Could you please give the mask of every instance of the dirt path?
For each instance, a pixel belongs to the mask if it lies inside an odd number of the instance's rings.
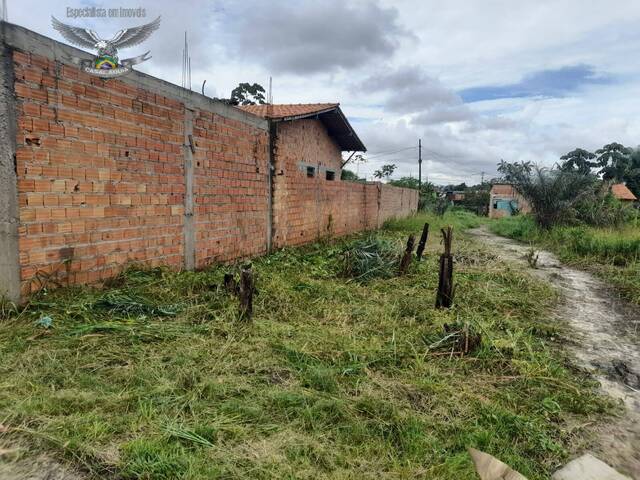
[[[565,266],[552,253],[540,251],[536,269],[529,268],[525,257],[531,248],[527,245],[492,234],[484,228],[469,231],[472,235],[487,244],[502,258],[520,264],[536,275],[560,288],[565,300],[556,310],[556,315],[572,327],[576,335],[567,341],[572,352],[582,366],[591,371],[600,382],[603,390],[610,395],[623,401],[626,407],[626,417],[600,432],[599,443],[593,452],[606,463],[640,480],[640,309],[621,300],[605,284],[588,273]]]

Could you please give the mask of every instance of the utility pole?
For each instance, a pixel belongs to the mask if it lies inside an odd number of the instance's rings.
[[[422,156],[421,153],[422,150],[421,145],[421,139],[419,139],[419,143],[418,147],[419,151],[418,161],[419,167],[419,193],[421,190],[421,182],[422,184],[421,177]]]

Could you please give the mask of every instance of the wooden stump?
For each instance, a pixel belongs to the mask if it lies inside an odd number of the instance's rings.
[[[416,252],[416,256],[418,261],[420,261],[424,252],[428,238],[429,228],[429,224],[425,222],[419,243]]]
[[[448,308],[452,306],[454,293],[453,276],[453,258],[451,251],[453,229],[450,225],[447,229],[441,229],[444,247],[444,253],[440,256],[439,273],[439,280],[438,289],[436,297],[436,308]]]
[[[255,283],[251,263],[242,267],[238,289],[238,295],[240,303],[239,307],[240,317],[242,320],[251,321],[253,309],[252,303],[255,290]]]
[[[408,269],[410,265],[414,247],[415,243],[415,237],[412,233],[408,238],[406,248],[400,263],[399,271],[398,275],[401,276],[407,273]]]
[[[226,292],[232,295],[238,295],[239,288],[238,283],[235,279],[233,273],[225,273],[223,282]]]

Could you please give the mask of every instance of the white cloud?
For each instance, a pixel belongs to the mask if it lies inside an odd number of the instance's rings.
[[[207,80],[207,95],[226,96],[240,81],[267,83],[270,75],[274,77],[274,98],[278,103],[339,101],[370,151],[372,161],[359,167],[361,173],[371,173],[385,163],[397,163],[399,175],[417,175],[417,149],[410,149],[421,137],[425,148],[423,170],[428,177],[443,183],[478,180],[481,170],[491,177],[499,160],[532,160],[552,165],[560,155],[578,146],[593,150],[612,140],[634,146],[640,143],[640,68],[635,60],[640,54],[640,1],[585,2],[581,0],[539,0],[514,3],[508,0],[467,1],[397,0],[262,1],[234,2],[227,0],[178,2],[142,0],[138,3],[147,9],[146,20],[95,20],[87,22],[64,18],[65,6],[41,0],[9,0],[9,20],[59,40],[59,35],[50,28],[50,14],[70,23],[91,26],[106,35],[126,26],[140,24],[162,14],[162,27],[139,50],[150,49],[153,58],[139,69],[174,83],[180,83],[182,42],[185,29],[189,32],[194,90]],[[474,87],[515,85],[528,75],[583,64],[614,79],[614,83],[586,85],[559,98],[508,98],[464,104],[457,92]],[[400,149],[397,154],[374,156],[378,153]]]

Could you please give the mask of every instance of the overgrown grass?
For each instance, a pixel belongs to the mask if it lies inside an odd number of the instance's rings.
[[[440,219],[422,216],[391,222],[378,238],[400,243],[430,220],[432,231],[423,263],[413,265],[407,276],[355,282],[341,276],[343,250],[366,236],[281,251],[255,261],[259,290],[252,324],[237,322],[237,302],[218,288],[226,268],[214,267],[205,271],[175,273],[164,269],[130,270],[105,290],[81,287],[43,293],[22,311],[6,310],[8,317],[0,325],[0,444],[22,445],[76,465],[93,478],[155,479],[410,478],[450,479],[475,478],[466,448],[471,446],[492,453],[533,480],[542,479],[585,441],[584,425],[601,420],[612,404],[594,393],[593,383],[568,365],[552,342],[562,327],[549,320],[545,313],[555,300],[553,290],[516,269],[500,263],[479,245],[464,237],[460,230],[479,221],[467,213],[453,212]],[[454,251],[458,254],[456,304],[451,310],[434,310],[440,226],[455,224]],[[467,356],[451,355],[460,343],[460,327],[480,335],[480,341]],[[49,329],[37,321],[45,316],[52,320]]]
[[[490,228],[494,233],[522,241],[539,244],[556,252],[563,261],[580,267],[587,268],[605,280],[618,288],[622,295],[634,302],[640,304],[640,225],[637,220],[628,223],[620,227],[616,227],[560,226],[545,230],[539,229],[531,217],[525,216],[506,217],[491,223]]]

